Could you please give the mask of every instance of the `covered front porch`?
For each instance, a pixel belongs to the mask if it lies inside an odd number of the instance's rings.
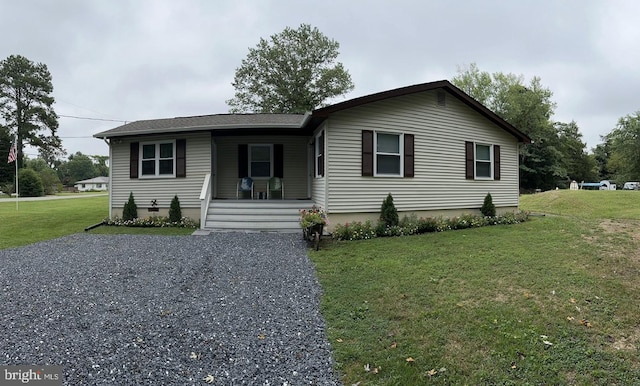
[[[212,135],[211,172],[205,179],[200,197],[201,203],[201,229],[227,231],[235,230],[256,231],[301,232],[299,224],[299,210],[310,208],[313,204],[311,197],[311,183],[314,176],[313,161],[313,144],[307,135]],[[253,185],[250,189],[242,189],[241,180],[248,177]],[[269,189],[276,178],[281,185],[280,189],[274,192]]]

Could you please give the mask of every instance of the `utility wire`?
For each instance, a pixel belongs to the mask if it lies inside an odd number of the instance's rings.
[[[125,123],[125,125],[128,121],[123,120],[107,119],[99,118],[85,117],[66,115],[58,114],[59,117],[71,118],[76,119],[80,119],[98,121],[116,122]]]

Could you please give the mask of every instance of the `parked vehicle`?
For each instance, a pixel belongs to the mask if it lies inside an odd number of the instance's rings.
[[[640,190],[640,182],[626,182],[623,187],[623,190]]]

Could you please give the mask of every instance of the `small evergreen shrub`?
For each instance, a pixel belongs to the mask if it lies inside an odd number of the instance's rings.
[[[484,217],[495,217],[496,215],[496,210],[495,206],[492,201],[492,197],[490,193],[488,193],[485,197],[482,207],[481,206],[480,211]]]
[[[383,201],[381,208],[380,220],[386,227],[397,226],[399,223],[399,218],[397,210],[393,202],[393,196],[389,193],[387,197]]]
[[[180,222],[180,221],[182,217],[181,209],[179,200],[177,195],[175,195],[171,202],[169,212],[169,218],[170,222]]]
[[[19,184],[19,197],[38,197],[44,195],[44,190],[41,178],[38,175],[34,170],[30,169],[21,169],[18,174]]]
[[[123,218],[122,216],[123,221],[127,221],[132,220],[138,218],[137,210],[137,206],[135,203],[134,197],[132,192],[130,192],[130,195],[128,200],[125,204],[123,210]]]

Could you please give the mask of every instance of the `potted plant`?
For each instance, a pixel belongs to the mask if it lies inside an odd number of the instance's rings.
[[[327,216],[326,211],[319,207],[314,205],[309,209],[304,209],[300,210],[300,225],[303,230],[303,234],[304,238],[308,240],[314,237],[318,239],[322,235],[324,226],[328,224],[328,220]]]

